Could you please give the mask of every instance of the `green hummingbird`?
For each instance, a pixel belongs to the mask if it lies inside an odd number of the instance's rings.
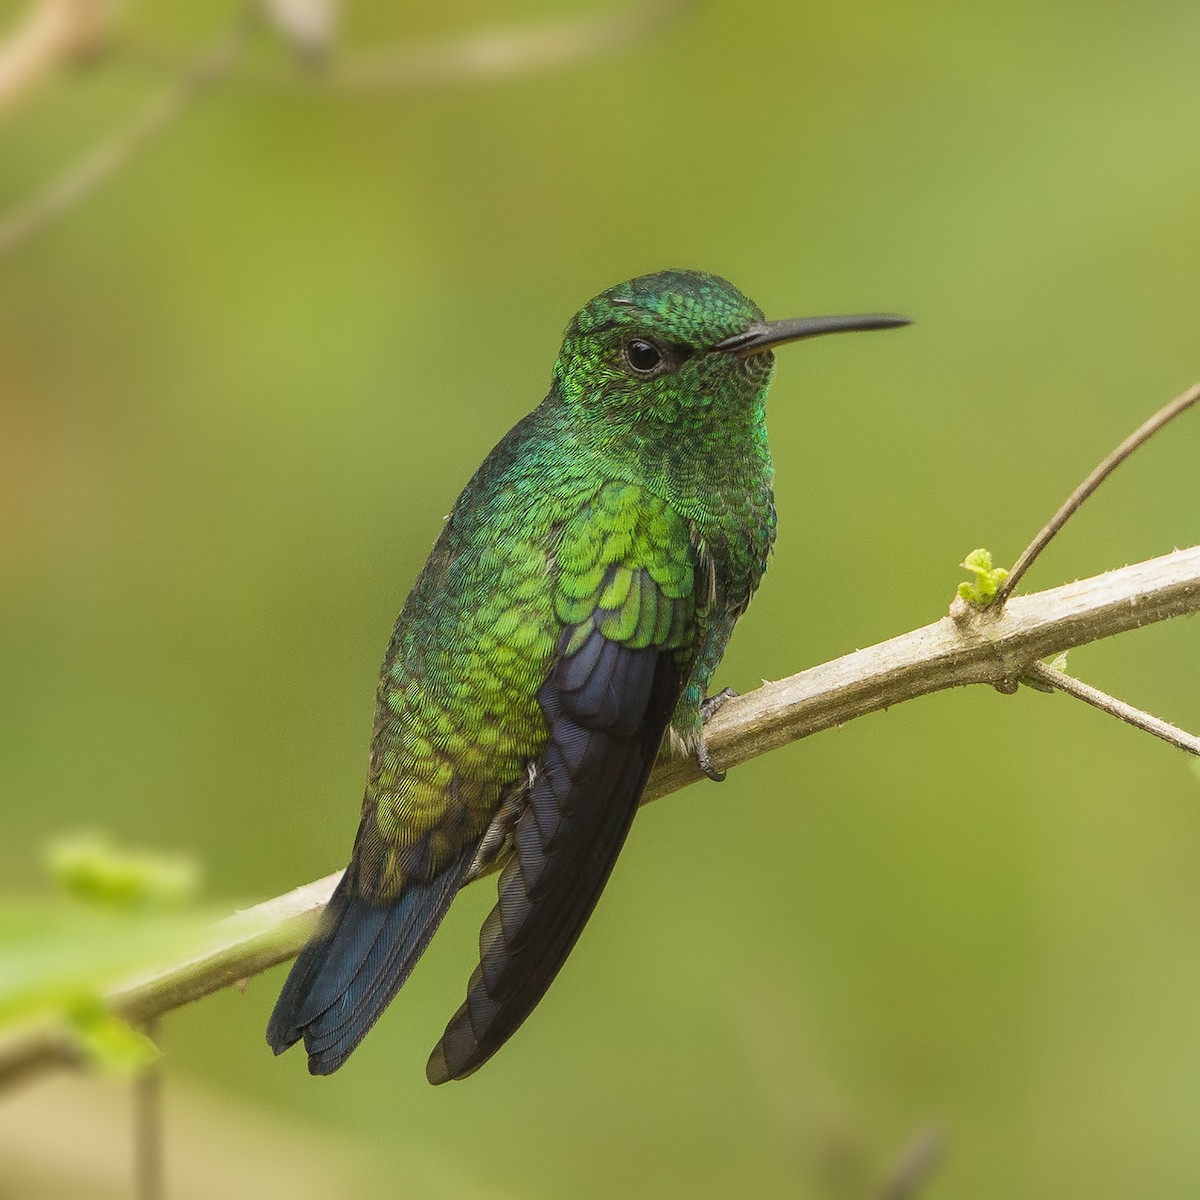
[[[706,699],[715,669],[765,570],[777,527],[764,407],[777,345],[827,333],[900,327],[907,318],[881,314],[772,321],[728,281],[710,274],[672,269],[636,278],[601,293],[577,314],[567,329],[547,397],[498,443],[460,495],[397,620],[381,671],[361,818],[350,861],[314,935],[293,965],[270,1020],[266,1038],[277,1054],[303,1038],[312,1074],[330,1074],[344,1063],[408,977],[462,885],[499,868],[498,902],[480,931],[480,957],[461,1005],[427,1063],[427,1078],[435,1084],[471,1075],[511,1037],[551,985],[591,913],[619,854],[664,738],[717,780],[703,725],[728,692]]]

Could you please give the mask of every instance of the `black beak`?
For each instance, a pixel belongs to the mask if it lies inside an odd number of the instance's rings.
[[[889,329],[911,324],[911,319],[902,316],[889,314],[863,314],[798,318],[752,324],[744,331],[724,339],[713,346],[712,350],[744,356],[755,354],[785,343],[832,333]]]

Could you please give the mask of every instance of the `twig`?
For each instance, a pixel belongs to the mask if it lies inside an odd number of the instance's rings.
[[[1039,662],[1031,665],[1026,674],[1050,687],[1064,692],[1194,755],[1200,755],[1200,738],[1128,704],[1045,664]]]
[[[139,1200],[162,1200],[165,1194],[163,1160],[162,1082],[162,1060],[156,1060],[141,1071],[134,1081],[134,1123],[136,1174],[135,1197]],[[150,1020],[144,1027],[145,1034],[153,1040],[157,1033],[157,1020]]]
[[[693,0],[645,0],[629,7],[521,30],[499,30],[405,49],[351,56],[319,73],[324,85],[351,90],[409,89],[489,80],[563,67],[626,49],[690,8]],[[298,30],[282,28],[278,10],[250,1],[240,11],[233,27],[181,71],[181,77],[126,127],[93,150],[25,204],[0,219],[0,261],[84,202],[163,134],[215,83],[228,76],[243,56],[253,24],[263,15],[271,16],[277,31],[304,50]],[[6,103],[6,87],[13,96],[81,45],[79,30],[65,26],[66,17],[90,7],[106,10],[114,0],[46,0],[31,16],[28,29],[6,49],[0,46],[0,113]],[[328,46],[315,42],[303,56],[314,66],[323,65]]]
[[[934,1126],[918,1131],[903,1150],[898,1160],[889,1173],[879,1193],[879,1200],[913,1200],[941,1162],[945,1148],[945,1137],[941,1129]]]
[[[246,47],[253,17],[249,9],[239,14],[237,22],[200,55],[178,81],[154,101],[123,130],[101,144],[22,207],[0,219],[0,260],[14,253],[47,227],[74,210],[177,121],[207,90],[229,73]]]
[[[343,872],[338,871],[228,917],[213,927],[213,937],[208,948],[157,971],[145,974],[112,989],[105,996],[106,1005],[115,1014],[134,1024],[148,1023],[157,1016],[243,981],[295,956],[307,940]],[[0,1040],[0,1083],[7,1083],[26,1072],[49,1064],[76,1065],[81,1059],[72,1039],[64,1036],[53,1021],[43,1019]]]
[[[355,90],[415,88],[492,80],[509,76],[563,68],[585,60],[617,52],[637,43],[691,7],[691,0],[642,0],[627,7],[520,30],[494,30],[455,40],[349,57],[339,66],[332,67],[325,78],[330,85]]]
[[[957,623],[949,618],[760,688],[723,706],[706,733],[719,766],[730,767],[811,734],[928,693],[970,683],[994,684],[1029,674],[1033,664],[1047,655],[1166,619],[1200,611],[1200,545],[1036,594],[1013,598],[1003,610],[987,609]],[[114,989],[106,998],[113,1013],[135,1022],[144,1021],[258,973],[297,954],[305,941],[341,874],[336,873],[257,906],[215,928],[212,949]],[[0,1045],[0,1081],[49,1063],[75,1060],[69,1046],[48,1024],[18,1032]],[[660,798],[702,778],[692,760],[675,759],[658,764],[644,800]]]
[[[238,70],[238,80],[273,87],[313,83],[330,90],[361,91],[400,91],[489,82],[515,76],[564,69],[634,47],[696,8],[698,0],[634,0],[626,5],[584,13],[580,16],[519,28],[499,28],[373,50],[337,50],[332,27],[302,42],[294,29],[284,28],[278,18],[278,0],[264,5],[268,19],[310,69],[301,75],[286,67],[260,63],[243,64]],[[161,44],[123,40],[123,57],[162,70],[177,66],[179,57]]]
[[[1002,684],[1028,674],[1031,664],[1049,655],[1175,616],[1200,611],[1200,545],[1042,592],[1013,598],[1003,610],[974,611],[960,623],[949,618],[762,687],[724,705],[705,734],[718,768],[730,767],[808,735],[931,692],[970,683]],[[659,766],[651,777],[646,798],[655,799],[703,777],[690,760],[676,759]]]
[[[1162,408],[1141,425],[1104,458],[1072,493],[1022,553],[999,589],[992,603],[992,607],[1002,607],[1023,575],[1068,520],[1109,475],[1157,432],[1176,417],[1200,401],[1200,383],[1197,383]]]
[[[95,51],[102,41],[116,7],[114,0],[33,0],[24,20],[0,45],[0,116],[17,103],[46,76],[63,64]]]

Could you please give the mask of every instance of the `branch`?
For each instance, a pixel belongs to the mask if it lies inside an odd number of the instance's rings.
[[[256,0],[256,7],[271,28],[293,52],[304,72],[295,71],[296,63],[249,62],[238,67],[238,81],[270,87],[293,87],[298,83],[335,92],[395,92],[487,83],[509,78],[563,70],[638,47],[695,10],[698,0],[632,0],[530,25],[487,28],[417,42],[390,44],[368,50],[339,45],[338,6],[329,0]],[[125,56],[157,68],[175,69],[179,55],[168,47],[125,39],[121,45]]]
[[[197,57],[183,75],[124,128],[100,144],[20,208],[0,218],[0,260],[16,252],[47,227],[69,214],[124,168],[186,113],[193,104],[231,70],[247,46],[251,20],[249,12],[240,14],[233,26]]]
[[[127,125],[96,146],[33,197],[0,218],[0,261],[13,254],[90,198],[102,186],[126,168],[242,62],[256,23],[264,16],[311,67],[324,67],[334,27],[333,15],[317,6],[296,6],[281,0],[247,0],[238,8],[232,27],[182,68],[177,78]],[[399,50],[356,55],[320,71],[321,83],[350,90],[412,89],[491,80],[571,66],[577,62],[621,51],[647,38],[685,11],[692,0],[646,0],[633,6],[513,31],[498,30]],[[95,46],[100,36],[100,16],[109,12],[115,0],[43,0],[17,35],[0,49],[0,109],[58,63]]]
[[[890,1171],[879,1195],[879,1200],[914,1200],[924,1185],[940,1164],[945,1152],[945,1136],[939,1127],[931,1126],[918,1132],[905,1147],[897,1161]]]
[[[162,1092],[162,1061],[157,1060],[144,1068],[133,1084],[134,1096],[134,1142],[136,1171],[135,1200],[162,1200],[165,1195],[164,1174]],[[149,1022],[144,1031],[149,1038],[155,1038],[157,1021]]]
[[[773,683],[725,704],[706,731],[709,745],[720,766],[730,767],[811,734],[922,695],[960,685],[986,683],[1007,691],[1042,657],[1166,619],[1200,611],[1200,545],[1039,593],[1012,598],[1003,609],[971,610]],[[113,989],[105,998],[114,1013],[134,1023],[144,1023],[167,1011],[244,980],[294,956],[304,944],[340,876],[338,872],[267,901],[216,925],[210,949]],[[70,1044],[50,1023],[20,1031],[0,1044],[0,1081],[48,1063],[76,1060]],[[676,759],[658,764],[643,801],[658,799],[702,778],[693,761]]]
[[[329,71],[325,81],[332,86],[356,90],[416,88],[485,81],[568,67],[575,63],[619,52],[648,38],[662,26],[684,13],[691,0],[641,0],[630,6],[522,29],[484,31],[463,38],[386,51],[356,54]]]
[[[23,21],[0,46],[0,116],[17,103],[45,77],[65,63],[77,61],[98,49],[108,32],[108,26],[117,6],[111,0],[34,0]]]
[[[1031,664],[1029,675],[1048,690],[1059,690],[1131,725],[1155,736],[1193,755],[1200,755],[1200,738],[1140,710],[1044,663]]]
[[[1200,611],[1200,550],[1200,545],[1050,590],[1010,599],[1003,610],[970,608],[958,621],[946,619],[773,683],[725,705],[705,734],[718,767],[730,767],[806,736],[921,695],[964,684],[987,683],[1009,691],[1034,662],[1049,655],[1168,618]],[[703,777],[691,761],[677,759],[660,766],[651,777],[645,798],[656,799]]]
[[[1107,478],[1137,450],[1174,419],[1200,402],[1200,384],[1198,382],[1153,414],[1109,453],[1075,489],[1021,554],[996,593],[993,604],[1002,607],[1026,571],[1074,514]]]

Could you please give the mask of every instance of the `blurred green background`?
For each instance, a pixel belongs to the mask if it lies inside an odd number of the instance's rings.
[[[1077,480],[1138,421],[1200,375],[1200,105],[1195,86],[1200,10],[1191,0],[815,5],[753,0],[699,5],[627,52],[503,81],[359,92],[306,83],[271,40],[88,203],[0,266],[0,873],[6,892],[42,890],[39,849],[61,830],[99,824],[126,842],[188,849],[206,864],[209,902],[250,904],[343,865],[357,820],[378,664],[400,604],[458,490],[496,439],[543,395],[563,325],[589,296],[626,276],[673,265],[724,273],[775,316],[884,309],[918,319],[903,335],[822,341],[783,352],[770,402],[780,528],[775,560],[717,678],[742,690],[937,619],[977,544],[1009,563]],[[680,1195],[866,1197],[917,1129],[941,1125],[949,1153],[923,1194],[933,1197],[1175,1197],[1200,1194],[1200,786],[1183,755],[1060,696],[943,693],[826,733],[651,806],[641,816],[594,921],[547,999],[505,1052],[470,1082],[430,1090],[421,1068],[467,982],[492,884],[465,893],[411,982],[351,1063],[332,1079],[310,1080],[299,1052],[273,1061],[261,1037],[282,969],[167,1018],[167,1162],[175,1195],[541,1198]],[[9,209],[155,95],[228,17],[217,5],[127,3],[111,57],[46,82],[0,123],[0,202]],[[128,1100],[111,1083],[41,1081],[0,1098],[0,1196],[128,1195]],[[1198,541],[1200,424],[1193,414],[1126,466],[1056,541],[1026,584],[1040,588]],[[1176,622],[1072,653],[1073,672],[1187,727],[1200,728],[1195,625]],[[364,52],[587,12],[547,0],[458,0],[407,11],[363,0],[345,6],[347,51]],[[3,29],[26,7],[0,3]]]

